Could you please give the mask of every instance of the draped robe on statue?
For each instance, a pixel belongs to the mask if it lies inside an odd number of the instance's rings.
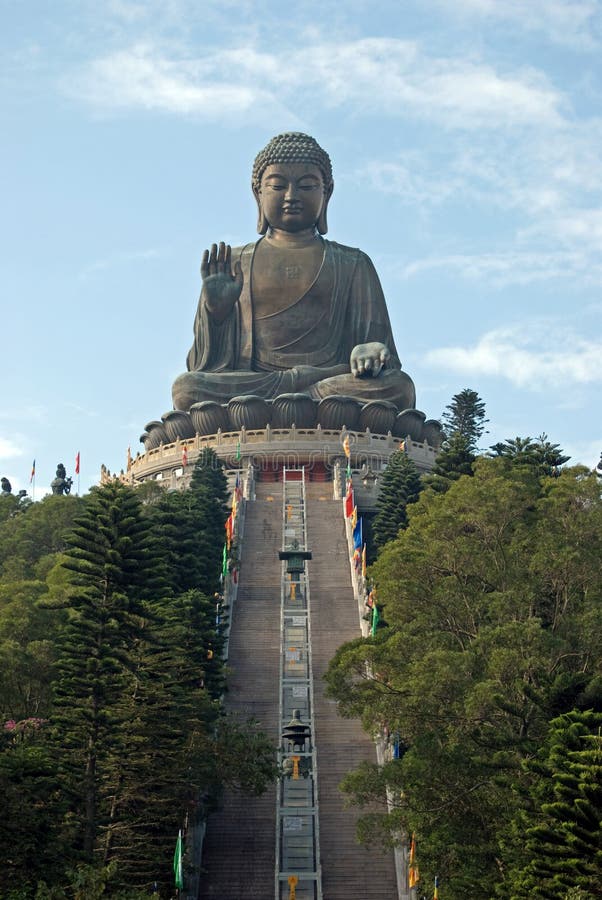
[[[243,271],[243,285],[240,299],[224,322],[218,324],[200,302],[194,324],[195,341],[187,357],[188,372],[178,377],[172,387],[175,408],[187,410],[195,402],[211,399],[224,404],[236,395],[251,394],[270,399],[287,392],[306,392],[316,399],[335,394],[351,396],[365,402],[379,399],[392,401],[400,409],[416,407],[413,381],[403,372],[396,352],[385,300],[378,276],[369,257],[360,250],[325,240],[322,263],[314,281],[302,295],[284,308],[259,316],[252,297],[254,255],[260,241],[232,250],[232,268],[238,258]],[[355,378],[350,372],[350,353],[356,345],[376,341],[385,344],[392,355],[378,377]]]

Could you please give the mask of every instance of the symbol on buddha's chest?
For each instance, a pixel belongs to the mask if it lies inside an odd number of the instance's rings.
[[[286,265],[284,268],[284,273],[286,278],[290,280],[298,280],[301,276],[302,271],[301,266],[297,265]]]

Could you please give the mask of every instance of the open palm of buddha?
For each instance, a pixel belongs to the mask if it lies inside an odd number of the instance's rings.
[[[245,394],[271,399],[287,392],[303,392],[318,400],[333,394],[351,396],[362,402],[389,400],[400,410],[415,407],[414,382],[400,368],[382,289],[371,260],[361,251],[322,238],[327,231],[326,212],[333,188],[330,158],[311,136],[291,132],[274,138],[254,161],[253,188],[259,211],[259,240],[237,249],[220,242],[204,252],[201,267],[202,289],[194,325],[194,343],[187,357],[187,372],[177,377],[172,390],[175,409],[187,410],[198,401],[211,400],[226,404],[234,396]]]

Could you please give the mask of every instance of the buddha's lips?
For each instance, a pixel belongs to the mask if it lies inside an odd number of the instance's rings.
[[[283,206],[281,211],[285,214],[293,213],[293,214],[297,213],[302,212],[302,207],[298,205],[294,205],[296,206]]]

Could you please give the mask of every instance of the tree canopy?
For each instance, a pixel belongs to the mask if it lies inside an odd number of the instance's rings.
[[[6,806],[0,824],[0,841],[10,851],[0,874],[0,895],[15,900],[37,897],[143,897],[156,881],[163,896],[171,896],[173,849],[183,818],[206,815],[226,783],[256,794],[275,776],[275,751],[255,726],[226,717],[220,704],[226,677],[221,655],[223,637],[216,621],[215,592],[219,578],[227,486],[222,468],[210,451],[202,456],[190,490],[180,493],[137,491],[116,481],[92,490],[85,498],[53,497],[14,511],[0,525],[2,574],[0,578],[0,710],[4,727],[0,737],[0,786]],[[242,737],[252,752],[240,753]]]
[[[504,857],[504,844],[523,800],[526,775],[522,763],[535,755],[549,735],[551,719],[574,708],[599,707],[602,701],[602,621],[600,563],[602,556],[602,506],[597,478],[582,468],[564,469],[555,478],[541,476],[538,467],[516,465],[506,457],[475,459],[473,477],[459,477],[444,494],[426,490],[408,510],[409,526],[384,547],[371,570],[389,627],[340,647],[327,674],[329,690],[345,715],[360,715],[369,732],[385,732],[398,751],[383,767],[366,765],[346,779],[346,788],[357,801],[366,802],[387,788],[394,804],[391,814],[365,816],[362,834],[395,842],[400,832],[417,832],[421,849],[421,867],[428,876],[441,875],[447,900],[490,898],[496,885],[504,885],[511,857]]]

